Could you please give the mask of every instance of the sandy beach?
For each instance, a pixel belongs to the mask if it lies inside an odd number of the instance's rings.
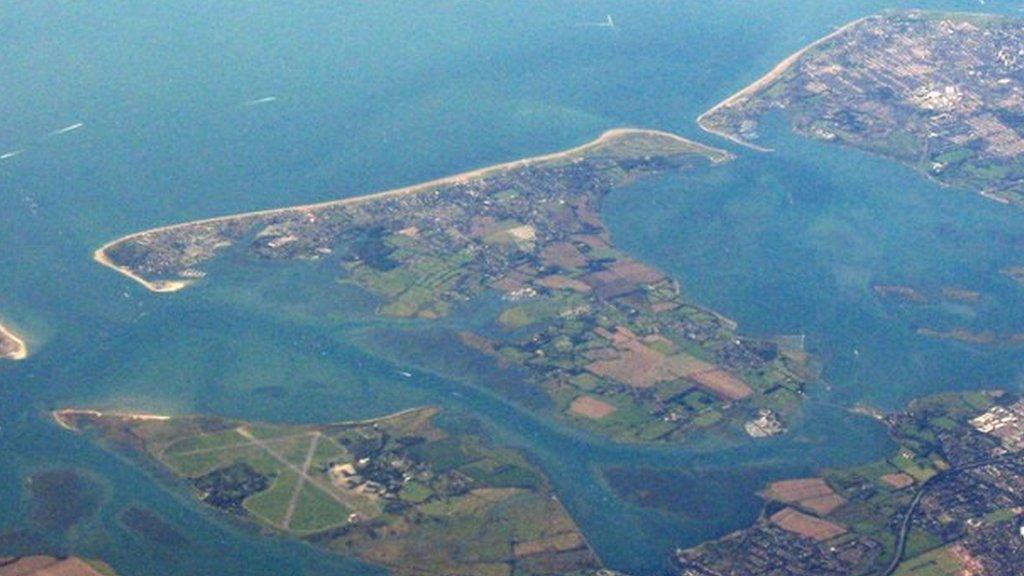
[[[67,416],[86,415],[98,418],[109,416],[119,418],[138,421],[166,421],[171,419],[170,416],[145,413],[115,412],[104,413],[96,410],[84,409],[74,409],[69,408],[51,411],[51,414],[55,421],[63,428],[73,431],[79,431],[68,421]]]
[[[559,152],[494,165],[405,187],[355,197],[309,204],[235,214],[184,222],[150,229],[120,237],[105,244],[94,252],[95,261],[130,278],[153,292],[168,293],[179,291],[191,285],[192,281],[180,280],[150,281],[140,276],[127,267],[118,265],[107,254],[109,249],[121,243],[156,234],[191,226],[229,221],[238,219],[259,218],[283,213],[313,211],[333,207],[352,205],[389,198],[415,194],[434,189],[441,186],[464,183],[483,178],[496,173],[537,164],[568,159],[603,145],[617,138],[635,135],[643,135],[665,137],[694,148],[694,152],[706,154],[712,163],[716,164],[732,159],[733,155],[723,150],[704,145],[665,131],[645,129],[619,128],[606,131],[596,139],[583,145]]]
[[[3,357],[10,360],[22,360],[28,357],[28,349],[26,343],[19,337],[0,323],[0,338],[9,340],[15,344],[15,351]]]
[[[742,139],[734,134],[720,131],[710,127],[706,124],[706,119],[720,110],[731,106],[753,95],[759,91],[766,88],[779,78],[803,56],[808,52],[840,35],[870,18],[870,16],[852,21],[838,28],[831,33],[800,49],[783,60],[762,77],[724,100],[702,114],[697,119],[697,123],[704,131],[724,138],[737,144],[762,152],[771,152],[773,149],[757,145]]]
[[[102,265],[118,272],[137,282],[153,292],[160,293],[166,293],[175,292],[185,288],[192,282],[179,280],[171,281],[149,281],[134,273],[131,269],[118,265],[107,256],[106,251],[108,248],[125,240],[133,238],[139,235],[132,235],[111,242],[98,249],[94,253],[94,260]],[[188,223],[177,225],[187,227]],[[152,230],[143,233],[154,232],[158,230]]]

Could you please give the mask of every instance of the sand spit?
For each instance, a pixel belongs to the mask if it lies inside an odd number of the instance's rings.
[[[707,156],[714,165],[733,159],[731,153],[682,138],[677,135],[659,130],[620,128],[606,131],[593,141],[561,152],[512,161],[405,187],[356,197],[310,204],[243,213],[185,222],[150,229],[118,238],[101,246],[94,254],[95,261],[130,278],[153,292],[168,293],[179,291],[189,286],[192,282],[185,280],[147,280],[125,266],[121,266],[110,258],[108,251],[113,247],[124,242],[138,239],[168,231],[190,226],[223,222],[238,219],[265,217],[283,213],[309,211],[333,207],[358,204],[382,199],[416,194],[447,185],[462,184],[504,171],[518,169],[537,164],[569,159],[623,137],[636,136],[652,136],[670,139],[693,148],[695,153],[701,153]]]

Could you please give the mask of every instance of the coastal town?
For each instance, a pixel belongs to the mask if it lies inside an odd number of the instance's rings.
[[[787,59],[765,77],[702,115],[699,124],[706,130],[760,150],[770,150],[762,135],[763,116],[774,110],[782,110],[794,130],[804,136],[851,146],[899,161],[945,184],[973,190],[1000,202],[1024,205],[1024,117],[1019,113],[1024,102],[1024,21],[992,15],[907,11],[897,11],[852,22]]]
[[[173,418],[71,409],[54,412],[54,419],[66,429],[86,434],[103,446],[145,464],[154,463],[190,485],[194,496],[209,506],[272,533],[288,535],[389,569],[396,576],[469,576],[614,575],[606,571],[571,518],[553,494],[547,478],[518,451],[491,444],[478,436],[450,434],[434,424],[437,408],[411,409],[375,420],[311,426],[250,423],[203,416]]]
[[[760,494],[767,501],[760,519],[751,527],[712,542],[676,552],[680,576],[755,576],[944,575],[1012,576],[1020,573],[1024,554],[1024,400],[1007,392],[946,394],[915,401],[904,411],[883,417],[899,447],[889,458],[852,469],[823,471],[822,477],[777,481]]]
[[[628,442],[677,441],[696,430],[721,429],[760,438],[785,432],[785,420],[799,408],[806,384],[817,376],[802,347],[742,337],[733,321],[685,300],[679,282],[615,249],[600,216],[601,201],[613,188],[659,172],[702,169],[730,160],[730,155],[663,132],[619,129],[569,152],[515,162],[410,188],[318,205],[247,214],[171,226],[134,234],[108,244],[97,253],[98,260],[156,291],[175,291],[196,282],[209,282],[207,262],[231,253],[246,258],[326,266],[341,282],[356,286],[378,297],[380,316],[428,321],[447,316],[470,299],[498,296],[503,305],[486,333],[465,329],[458,336],[468,354],[479,353],[523,371],[523,385],[541,390],[550,398],[556,414],[585,429]]]

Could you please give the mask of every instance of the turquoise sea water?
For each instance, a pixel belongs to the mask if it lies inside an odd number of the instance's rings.
[[[579,144],[614,126],[662,128],[721,146],[692,122],[701,111],[753,80],[790,52],[847,20],[888,7],[981,8],[977,2],[663,1],[440,1],[361,3],[165,2],[0,3],[0,152],[26,150],[0,165],[0,318],[27,335],[34,354],[27,362],[0,365],[0,483],[0,555],[33,551],[105,557],[124,574],[367,574],[367,568],[294,542],[257,536],[204,510],[187,496],[51,424],[48,409],[73,405],[307,422],[372,416],[423,403],[440,403],[457,416],[476,416],[498,439],[525,447],[551,476],[563,500],[607,564],[640,576],[661,574],[672,548],[720,535],[752,521],[760,505],[752,492],[767,480],[875,458],[891,447],[881,429],[840,409],[860,401],[892,409],[919,394],[950,389],[1020,386],[1020,349],[981,349],[915,336],[917,326],[1024,331],[1023,291],[997,273],[1015,260],[1024,237],[1024,214],[965,193],[941,189],[904,168],[852,151],[809,142],[774,131],[775,155],[739,151],[738,161],[711,170],[639,183],[610,197],[604,213],[619,246],[679,277],[690,297],[737,319],[749,334],[807,333],[808,346],[825,360],[830,387],[816,389],[805,417],[786,438],[735,447],[634,448],[585,439],[556,423],[538,419],[476,385],[494,375],[494,367],[467,359],[459,374],[430,374],[430,355],[451,338],[443,324],[404,339],[366,313],[365,297],[333,286],[316,269],[277,265],[235,267],[213,282],[173,295],[153,295],[90,261],[95,247],[124,233],[181,220],[365,193]],[[26,535],[34,516],[24,479],[35,471],[70,467],[95,481],[102,505],[87,521],[66,534]],[[660,469],[676,480],[663,509],[644,509],[617,497],[602,474],[607,467]],[[909,306],[877,299],[872,284],[909,284],[931,291],[950,284],[984,292],[978,306]],[[148,507],[189,536],[187,551],[172,553],[120,528],[117,516],[132,503]],[[581,26],[614,14],[618,31]],[[1016,3],[991,0],[983,9],[1015,12]],[[47,134],[79,121],[83,128],[61,135]],[[277,100],[254,107],[242,103],[269,96]]]

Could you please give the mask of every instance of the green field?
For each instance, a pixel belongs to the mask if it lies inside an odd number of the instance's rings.
[[[962,573],[963,568],[947,548],[940,548],[903,562],[900,568],[896,571],[894,576],[957,576]]]
[[[299,475],[290,471],[284,471],[274,482],[270,489],[252,496],[245,501],[245,509],[260,520],[275,527],[280,527],[293,494],[298,485]]]
[[[156,454],[167,466],[183,476],[197,478],[228,466],[241,463],[269,479],[269,488],[249,495],[242,502],[244,510],[261,523],[275,529],[302,534],[318,532],[344,524],[354,509],[344,503],[351,501],[362,513],[377,514],[377,508],[359,497],[335,488],[326,473],[329,463],[351,460],[344,447],[317,431],[270,425],[256,425],[185,436],[173,441]]]

